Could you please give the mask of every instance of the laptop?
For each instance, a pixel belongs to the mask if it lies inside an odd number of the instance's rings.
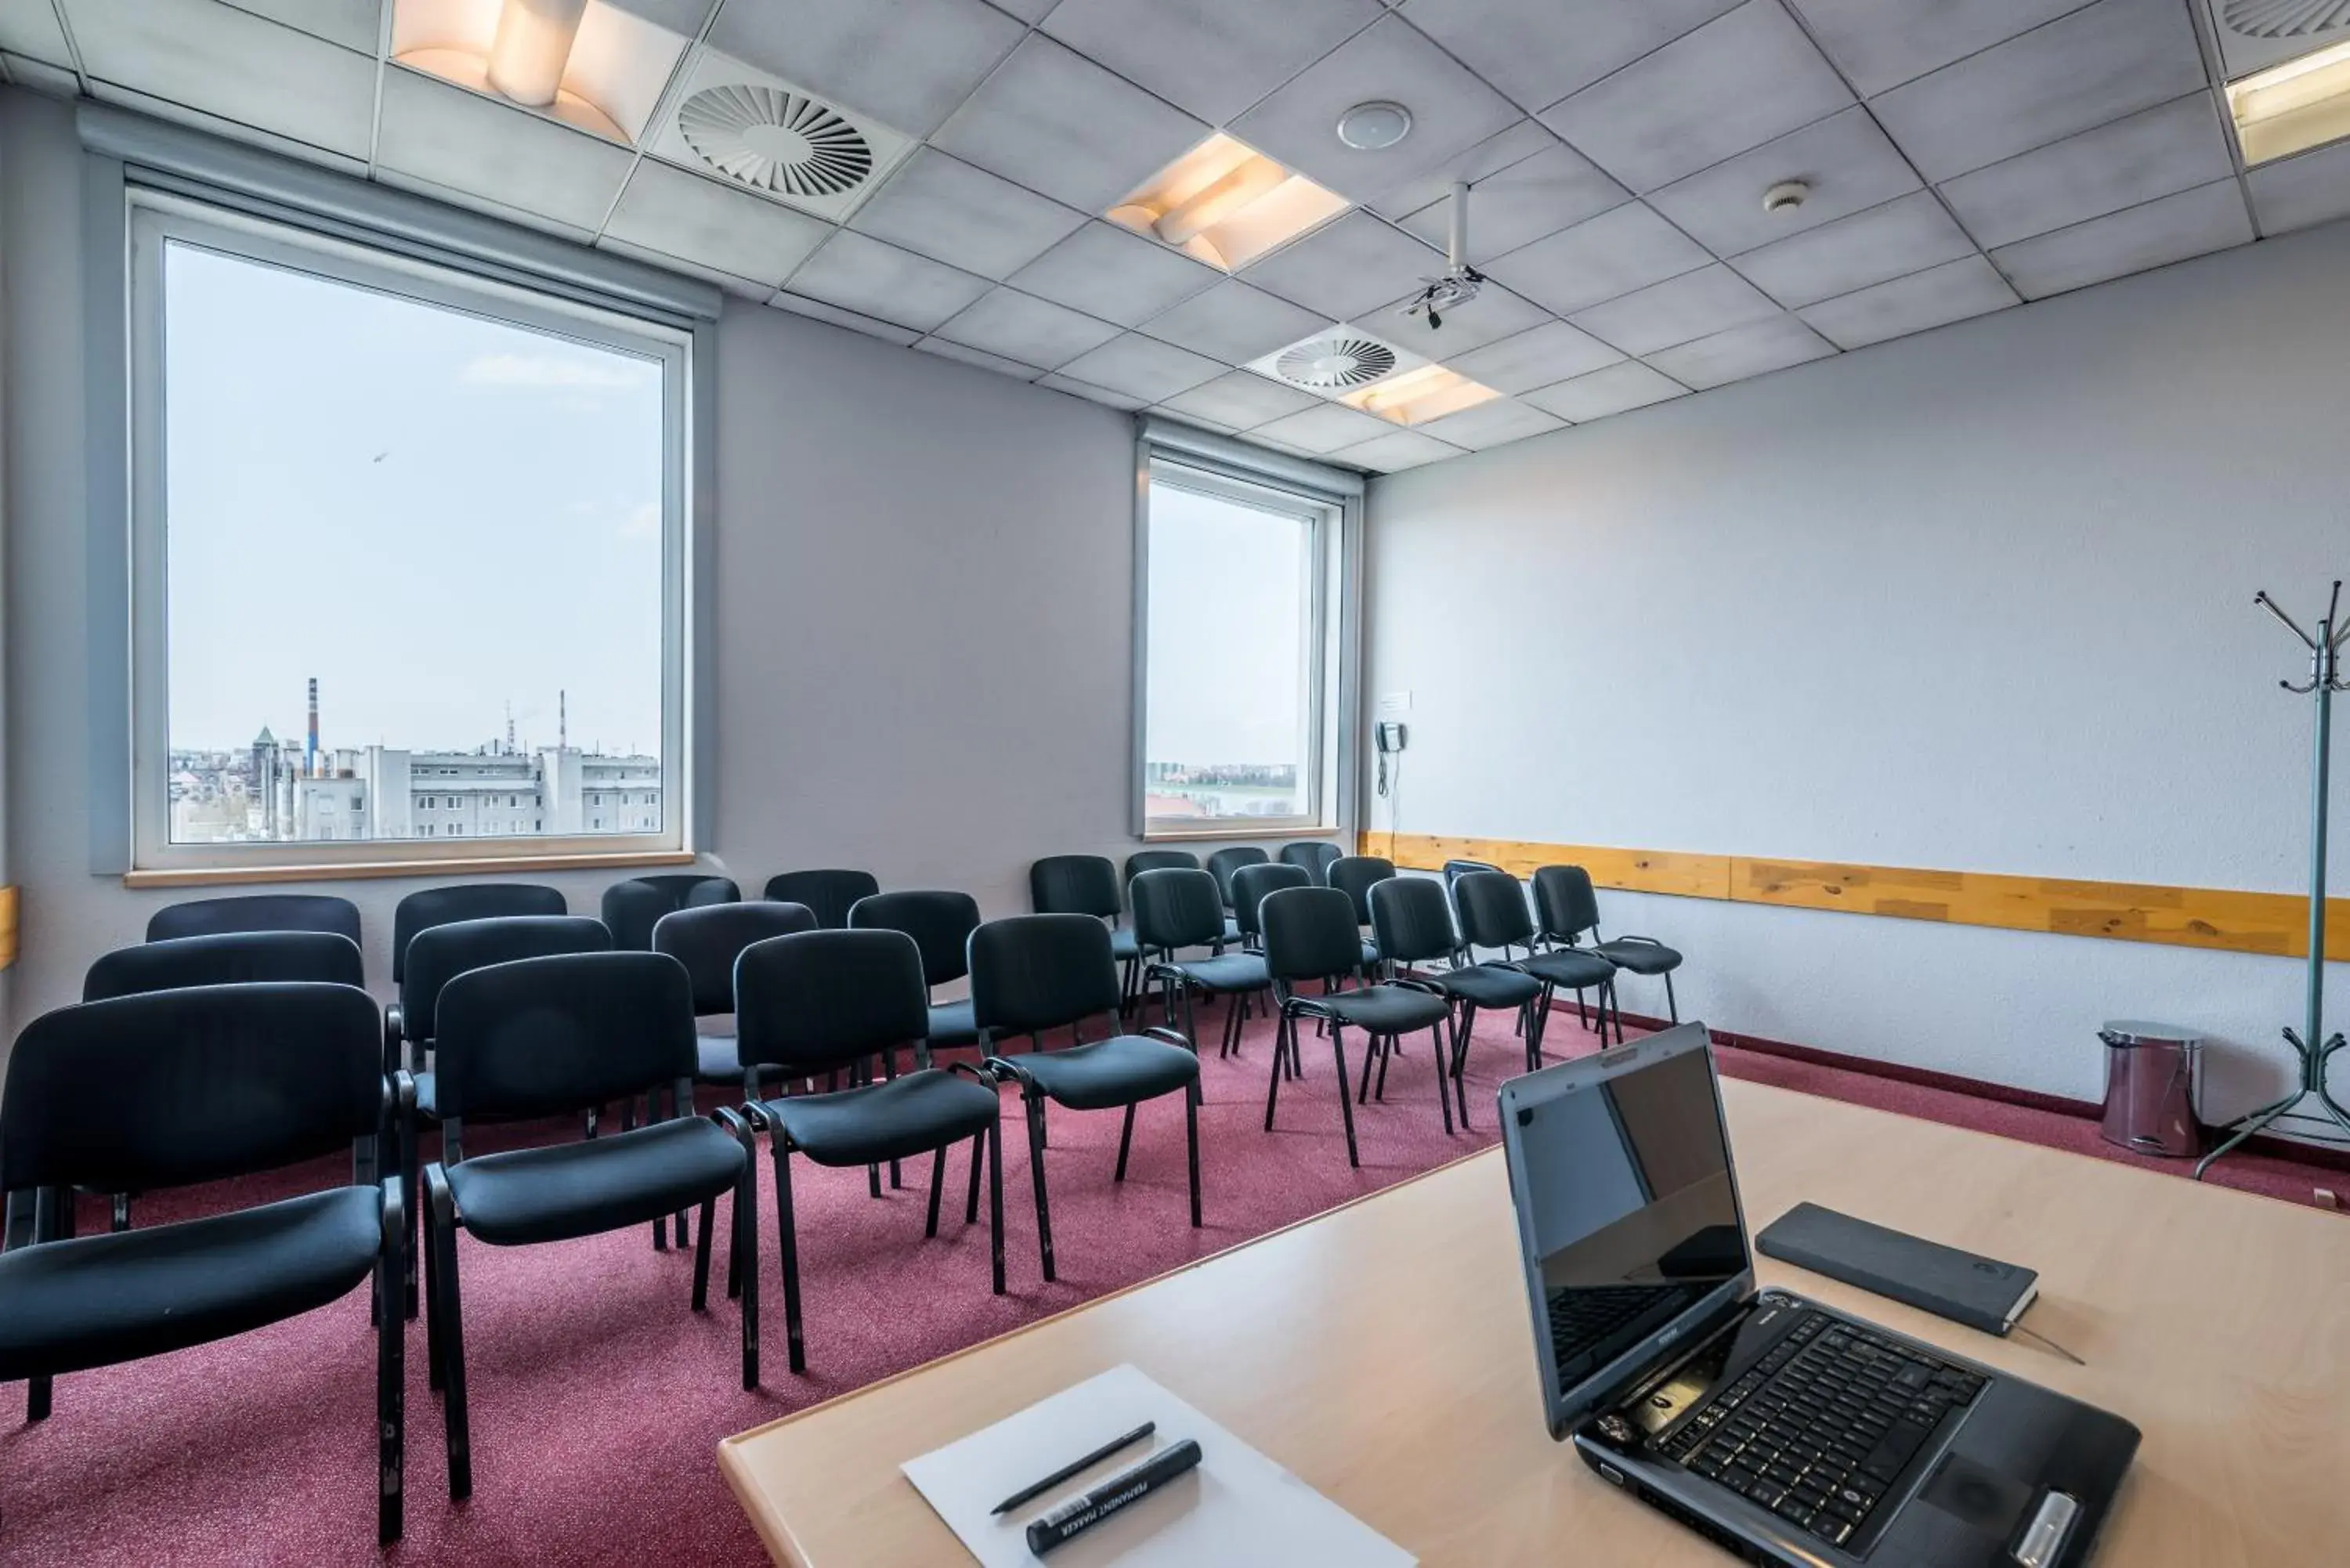
[[[1571,1441],[1597,1474],[1751,1563],[1814,1568],[1866,1563],[1909,1568],[2064,1568],[2085,1563],[2140,1439],[2131,1423],[2060,1394],[1777,1289],[1758,1293],[1706,1029],[1695,1023],[1508,1081],[1500,1091],[1501,1125],[1526,1272],[1544,1406],[1552,1437]]]

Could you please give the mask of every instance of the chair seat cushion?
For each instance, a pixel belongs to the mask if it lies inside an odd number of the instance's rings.
[[[1141,1036],[1119,1036],[1065,1049],[1027,1053],[1013,1059],[1013,1064],[1053,1101],[1073,1109],[1095,1109],[1128,1106],[1186,1087],[1199,1078],[1199,1061],[1191,1051],[1156,1039]]]
[[[850,1166],[903,1158],[981,1135],[997,1119],[998,1098],[994,1090],[971,1078],[935,1068],[834,1093],[788,1097],[761,1102],[760,1113],[785,1130],[793,1146],[816,1162],[829,1166]]]
[[[1315,1010],[1325,1012],[1342,1022],[1378,1034],[1399,1034],[1431,1028],[1450,1014],[1450,1004],[1445,997],[1403,986],[1383,984],[1338,992],[1330,995],[1304,998]]]
[[[1603,957],[1586,950],[1562,950],[1540,953],[1522,961],[1521,967],[1535,977],[1559,988],[1580,991],[1587,988],[1605,987],[1613,978],[1617,968]]]
[[[481,1241],[498,1245],[532,1244],[605,1232],[684,1210],[732,1188],[744,1167],[744,1151],[733,1137],[710,1119],[691,1117],[665,1120],[622,1134],[472,1158],[448,1169],[449,1181],[463,1227]]]
[[[1480,964],[1433,973],[1428,977],[1452,994],[1475,1006],[1491,1009],[1516,1007],[1542,994],[1542,981],[1520,970],[1492,964]]]
[[[207,1343],[281,1320],[335,1301],[369,1278],[381,1248],[381,1196],[377,1187],[340,1187],[212,1217],[13,1249],[0,1255],[0,1381],[80,1370]]]
[[[1180,962],[1173,966],[1192,984],[1205,991],[1218,994],[1252,992],[1266,988],[1271,983],[1265,960],[1260,953],[1234,952],[1209,958]]]
[[[1139,946],[1134,931],[1130,928],[1118,927],[1111,930],[1111,950],[1113,958],[1122,962],[1136,959],[1139,954]]]
[[[941,1047],[976,1044],[977,1032],[971,1000],[965,999],[931,1005],[929,1009],[928,1039],[931,1045]]]
[[[1617,940],[1597,944],[1591,950],[1619,968],[1641,975],[1659,975],[1676,970],[1683,960],[1679,951],[1659,943]]]

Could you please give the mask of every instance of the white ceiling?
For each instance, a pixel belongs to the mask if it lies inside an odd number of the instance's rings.
[[[2350,143],[2243,173],[2217,91],[2214,35],[2198,0],[619,0],[610,2],[696,41],[676,67],[672,93],[706,47],[829,98],[922,142],[841,226],[387,61],[390,0],[0,0],[0,71],[22,86],[119,102],[715,279],[738,295],[1125,410],[1149,407],[1272,444],[1384,471],[1493,446],[2350,213]],[[1100,219],[1101,212],[1214,129],[1222,129],[1355,201],[1357,208],[1231,276]],[[1504,399],[1407,431],[1238,368],[1340,320],[1494,386]],[[1447,187],[1472,180],[1471,257],[1493,281],[1437,332],[1397,314],[1424,275],[1441,270]],[[1384,97],[1411,108],[1412,134],[1383,153],[1345,148],[1333,130],[1345,107]],[[1788,178],[1812,186],[1798,212],[1765,214],[1761,192]]]

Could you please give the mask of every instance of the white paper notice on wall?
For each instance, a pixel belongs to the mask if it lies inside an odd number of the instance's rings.
[[[1412,692],[1409,690],[1378,694],[1377,701],[1378,713],[1382,717],[1393,717],[1410,711],[1412,705]]]
[[[1120,1366],[902,1466],[901,1470],[984,1568],[1024,1568],[1045,1560],[1054,1568],[1414,1568],[1414,1558],[1131,1366]],[[1203,1450],[1198,1468],[1040,1559],[1025,1544],[1028,1521],[1148,1457],[1149,1445],[1139,1444],[1021,1507],[999,1516],[989,1511],[1003,1500],[1121,1432],[1155,1421],[1151,1445],[1167,1446],[1191,1438]]]

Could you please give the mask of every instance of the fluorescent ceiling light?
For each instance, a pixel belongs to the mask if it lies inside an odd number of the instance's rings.
[[[1441,365],[1431,364],[1390,377],[1340,397],[1339,401],[1403,426],[1414,426],[1490,401],[1502,394]]]
[[[1347,210],[1347,201],[1219,131],[1183,155],[1108,212],[1109,220],[1174,246],[1208,264],[1230,272]]]
[[[391,54],[396,63],[625,144],[639,137],[686,47],[686,39],[603,0],[396,0]]]
[[[2350,41],[2317,50],[2228,84],[2226,93],[2246,164],[2261,164],[2350,136]]]

